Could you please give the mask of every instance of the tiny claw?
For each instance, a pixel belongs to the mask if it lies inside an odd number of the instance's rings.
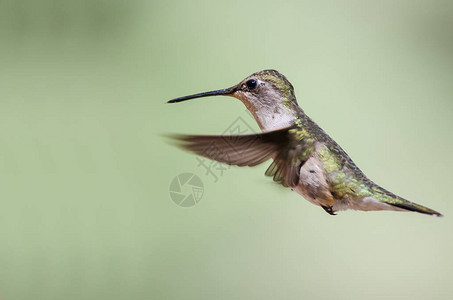
[[[333,211],[333,207],[331,206],[325,206],[321,205],[322,208],[330,215],[338,215]]]

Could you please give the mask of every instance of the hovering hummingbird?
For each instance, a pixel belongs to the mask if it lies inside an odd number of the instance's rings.
[[[349,209],[367,211],[383,210],[404,211],[413,211],[429,215],[442,216],[439,212],[401,198],[379,186],[365,176],[341,147],[322,130],[312,119],[307,116],[297,102],[292,84],[276,70],[264,70],[250,75],[238,84],[229,88],[182,97],[168,101],[168,103],[175,103],[197,98],[219,95],[232,96],[244,103],[259,125],[262,133],[247,135],[182,135],[173,137],[181,142],[180,146],[201,156],[230,165],[245,166],[254,166],[271,159],[273,160],[264,175],[273,176],[273,180],[295,191],[313,204],[320,206],[330,215],[334,215],[337,211]],[[219,151],[205,151],[213,145]]]

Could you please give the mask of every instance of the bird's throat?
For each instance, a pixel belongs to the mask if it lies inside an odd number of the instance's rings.
[[[281,103],[277,103],[272,106],[251,107],[247,107],[254,117],[260,128],[264,132],[270,131],[290,126],[296,123],[296,121],[302,110],[299,106],[295,107],[287,107]]]

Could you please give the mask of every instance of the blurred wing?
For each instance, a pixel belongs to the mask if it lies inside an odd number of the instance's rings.
[[[274,160],[265,173],[266,176],[273,176],[274,181],[281,184],[286,187],[293,187],[297,185],[299,180],[300,170],[303,165],[307,159],[307,157],[303,155],[303,148],[301,144],[297,144],[299,145],[294,145],[285,149],[287,151],[281,151],[275,156]]]
[[[287,127],[282,129],[258,134],[244,135],[199,136],[173,136],[173,138],[182,142],[179,146],[185,149],[204,157],[230,165],[245,166],[254,166],[262,163],[273,157],[274,161],[266,172],[267,176],[274,176],[274,180],[284,185],[293,187],[298,184],[300,168],[306,160],[308,156],[314,148],[312,139],[304,139],[296,127]]]

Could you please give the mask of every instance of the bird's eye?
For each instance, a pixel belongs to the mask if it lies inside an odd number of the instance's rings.
[[[248,89],[252,90],[255,89],[257,85],[257,81],[253,79],[248,80],[246,83],[246,87],[247,85]]]

